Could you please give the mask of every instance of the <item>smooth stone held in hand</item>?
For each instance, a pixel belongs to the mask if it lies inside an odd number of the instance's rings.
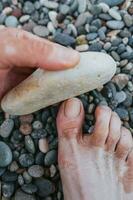
[[[78,65],[74,68],[65,70],[57,71],[49,71],[38,69],[29,77],[16,87],[7,94],[2,100],[1,105],[4,111],[9,113],[13,115],[22,115],[34,112],[40,109],[64,100],[87,92],[96,88],[100,87],[107,82],[112,78],[116,71],[116,64],[114,60],[108,55],[104,53],[90,52],[80,53],[80,61]]]

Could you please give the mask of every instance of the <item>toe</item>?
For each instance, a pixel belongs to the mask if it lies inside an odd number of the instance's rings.
[[[121,121],[118,115],[114,112],[112,112],[110,124],[109,129],[109,134],[106,142],[105,149],[110,152],[111,152],[115,151],[116,147],[117,144],[120,138],[121,126]]]
[[[109,126],[112,112],[110,108],[106,106],[101,106],[97,107],[95,114],[96,120],[96,121],[92,136],[91,137],[91,143],[96,146],[100,146],[103,147],[107,139],[109,131]]]
[[[75,98],[73,98],[66,101],[61,105],[57,118],[57,127],[59,138],[66,138],[68,139],[75,138],[82,135],[82,128],[84,117],[84,111],[82,103],[79,99]]]
[[[133,143],[132,136],[129,130],[124,127],[122,127],[121,130],[121,136],[116,148],[116,155],[119,159],[124,160],[126,160],[127,159],[128,155],[131,150],[133,146]]]

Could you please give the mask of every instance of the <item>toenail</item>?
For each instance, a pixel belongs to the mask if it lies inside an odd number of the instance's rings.
[[[66,117],[69,118],[74,118],[78,116],[79,116],[81,109],[81,104],[79,100],[75,98],[71,99],[69,99],[65,104],[64,112]]]

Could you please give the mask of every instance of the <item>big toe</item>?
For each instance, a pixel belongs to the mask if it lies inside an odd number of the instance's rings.
[[[84,111],[82,103],[79,99],[75,98],[73,98],[64,102],[61,106],[58,113],[57,120],[57,127],[59,139],[59,143],[61,138],[71,139],[72,138],[77,138],[82,135],[82,126],[84,118]]]

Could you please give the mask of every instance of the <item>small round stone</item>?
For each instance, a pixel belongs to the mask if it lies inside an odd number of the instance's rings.
[[[34,130],[35,128],[36,130],[44,128],[43,127],[43,125],[41,121],[34,121],[32,125]]]
[[[120,90],[121,90],[127,85],[129,80],[128,75],[120,73],[120,74],[114,76],[112,80],[117,86]]]
[[[31,15],[24,15],[19,19],[20,23],[26,23],[28,20],[29,22],[30,16]]]
[[[41,5],[42,5],[50,9],[57,9],[59,5],[57,2],[45,0],[40,0]]]
[[[108,12],[110,8],[109,7],[106,3],[99,3],[99,5],[102,9],[104,13]]]
[[[127,27],[131,27],[133,24],[133,17],[131,15],[127,14],[125,14],[123,18],[124,21]]]
[[[21,124],[19,129],[20,131],[23,135],[27,135],[31,134],[32,130],[32,128],[31,124],[24,122],[26,123],[23,123]]]
[[[37,186],[34,184],[24,184],[24,186],[23,184],[21,188],[25,193],[29,194],[33,194],[37,192]]]
[[[110,7],[116,6],[124,2],[124,0],[99,0],[98,2],[100,3],[101,2],[105,3],[110,6],[112,6]]]
[[[2,186],[2,193],[5,198],[9,198],[13,195],[14,191],[15,188],[13,183],[4,183]]]
[[[36,25],[33,29],[34,34],[36,34],[38,36],[43,37],[47,37],[49,35],[49,31],[47,27],[39,25],[37,27]]]
[[[12,154],[11,150],[8,145],[3,142],[0,141],[0,167],[5,167],[9,165],[12,161]]]
[[[60,11],[63,15],[67,15],[69,13],[70,9],[70,7],[68,5],[64,4],[63,3],[60,7]]]
[[[116,10],[112,8],[108,11],[108,12],[112,18],[113,18],[117,20],[121,20],[122,18],[119,12]]]
[[[116,110],[115,110],[119,116],[122,120],[128,121],[129,119],[128,111],[124,108],[119,107],[121,108],[116,108]]]
[[[28,1],[27,0],[24,4],[23,11],[24,13],[29,14],[33,13],[35,10],[34,4],[32,2]]]
[[[89,45],[87,44],[84,44],[76,46],[76,50],[80,52],[84,52],[88,50],[89,49]]]
[[[42,166],[38,165],[34,165],[32,166],[28,169],[28,173],[29,173],[31,177],[35,178],[39,178],[43,176],[44,174],[44,168]]]
[[[18,21],[16,17],[14,16],[8,16],[5,21],[5,25],[8,27],[17,27],[18,25]]]
[[[119,91],[121,92],[117,92],[115,98],[115,100],[119,103],[121,103],[125,101],[127,96],[126,97],[126,93],[123,91]]]
[[[9,168],[11,172],[14,172],[18,170],[19,168],[19,167],[16,161],[13,161],[10,166]]]
[[[34,195],[26,194],[26,193],[19,189],[19,190],[16,191],[15,195],[14,200],[36,200],[35,196]]]
[[[30,184],[32,182],[32,178],[26,170],[23,174],[24,181],[26,184]]]
[[[5,138],[9,137],[13,129],[14,125],[14,121],[11,119],[7,119],[1,124],[0,129],[0,136],[4,138]]]
[[[47,166],[49,166],[56,163],[57,161],[57,154],[56,150],[52,150],[50,151],[46,154],[46,155],[44,159],[44,164]]]
[[[32,154],[22,154],[19,158],[19,163],[20,163],[22,167],[31,167],[29,166],[33,165],[34,161],[34,158]]]
[[[47,153],[49,149],[49,147],[48,142],[46,138],[43,138],[39,140],[39,150],[43,153]]]

